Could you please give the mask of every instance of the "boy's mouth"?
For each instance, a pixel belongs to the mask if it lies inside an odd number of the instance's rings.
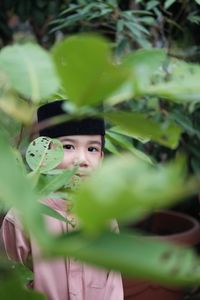
[[[76,176],[82,177],[86,177],[89,176],[89,172],[79,172],[75,174],[77,175]]]

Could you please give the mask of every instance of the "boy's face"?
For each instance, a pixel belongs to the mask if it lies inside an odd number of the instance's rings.
[[[102,137],[99,135],[74,135],[70,136],[64,136],[59,138],[63,145],[64,149],[64,157],[62,163],[57,167],[64,169],[72,168],[75,166],[79,166],[77,173],[80,177],[84,177],[88,175],[91,171],[95,170],[103,159],[102,142]]]

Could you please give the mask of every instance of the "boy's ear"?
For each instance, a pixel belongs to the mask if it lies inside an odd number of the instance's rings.
[[[105,151],[101,150],[101,157],[102,161],[104,158],[104,152]]]

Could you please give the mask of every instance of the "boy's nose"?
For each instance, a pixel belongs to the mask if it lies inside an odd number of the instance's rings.
[[[88,167],[88,163],[86,161],[82,161],[79,163],[79,167],[84,167],[84,168]]]
[[[88,165],[88,163],[86,155],[84,152],[85,151],[80,151],[77,155],[77,156],[74,161],[74,165],[76,165],[80,167],[87,167]]]

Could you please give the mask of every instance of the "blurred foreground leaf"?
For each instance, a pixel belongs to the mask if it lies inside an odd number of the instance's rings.
[[[199,258],[192,249],[177,246],[161,241],[140,236],[124,232],[117,234],[109,232],[105,232],[93,239],[86,236],[78,232],[74,232],[69,234],[64,235],[57,240],[49,252],[52,255],[58,256],[67,254],[77,259],[88,263],[93,264],[110,269],[121,271],[124,275],[133,276],[138,279],[145,279],[171,285],[198,285],[200,282],[200,263]]]
[[[144,139],[150,139],[170,148],[175,149],[178,145],[180,136],[182,131],[180,127],[173,122],[169,122],[165,124],[160,124],[151,119],[147,118],[144,114],[131,112],[125,112],[120,111],[116,112],[109,112],[104,114],[105,118],[115,125],[119,126],[123,131],[123,132],[130,136],[134,137],[138,135]]]
[[[33,44],[26,44],[24,45],[18,45],[8,46],[3,48],[0,53],[0,69],[5,72],[5,74],[9,83],[13,89],[29,99],[38,102],[43,98],[50,96],[57,91],[59,87],[58,78],[57,78],[53,63],[50,56],[47,51],[37,45]]]
[[[161,68],[163,63],[166,59],[166,55],[165,50],[161,49],[140,49],[129,54],[124,58],[123,63],[124,65],[129,67],[131,71],[131,80],[133,91],[133,95],[135,94],[136,95],[145,94],[146,91],[151,83],[151,78],[152,80],[153,75],[159,72],[159,68]]]
[[[5,94],[1,96],[0,97],[0,109],[5,113],[11,117],[25,124],[29,124],[32,122],[33,118],[33,114],[35,110],[36,109],[29,104],[25,102],[21,101],[15,97],[11,94]]]
[[[107,159],[99,170],[82,185],[75,196],[76,211],[80,219],[85,230],[89,232],[96,232],[101,231],[103,227],[107,226],[113,218],[123,221],[131,220],[133,222],[139,220],[147,214],[152,212],[156,209],[165,207],[195,193],[199,188],[197,182],[187,178],[184,164],[182,159],[167,164],[163,166],[153,166],[139,159],[134,158],[130,156],[116,157]]]
[[[112,61],[110,45],[107,41],[100,37],[87,35],[80,36],[73,36],[65,40],[53,48],[53,54],[56,64],[58,72],[60,76],[62,84],[68,97],[79,106],[84,105],[94,104],[101,102],[117,89],[127,79],[128,75],[126,69],[116,64]]]
[[[200,87],[199,83],[200,73],[200,65],[198,64],[187,63],[183,61],[175,60],[171,60],[166,67],[165,73],[165,77],[160,82],[156,82],[150,86],[146,89],[146,93],[151,95],[155,95],[159,97],[164,97],[167,99],[173,100],[176,102],[182,103],[199,102],[200,100]]]
[[[20,165],[17,161],[15,156],[10,147],[3,133],[0,130],[0,149],[1,147],[0,156],[0,199],[8,206],[12,206],[18,210],[23,217],[26,229],[28,229],[36,236],[38,240],[42,243],[48,242],[49,235],[45,229],[44,224],[42,217],[40,213],[41,209],[38,202],[38,196],[34,191],[31,183],[25,176]]]
[[[5,300],[11,300],[15,299],[26,300],[28,299],[33,300],[45,300],[45,297],[37,292],[33,291],[21,286],[20,280],[16,277],[12,277],[8,279],[0,282],[0,299]]]
[[[39,187],[39,195],[43,196],[41,197],[47,196],[45,197],[49,196],[49,194],[56,191],[69,183],[72,178],[73,174],[74,176],[76,172],[76,169],[70,170],[66,169],[68,170],[62,170],[64,171],[60,174],[56,175],[45,176],[45,182],[43,182],[41,187]]]

